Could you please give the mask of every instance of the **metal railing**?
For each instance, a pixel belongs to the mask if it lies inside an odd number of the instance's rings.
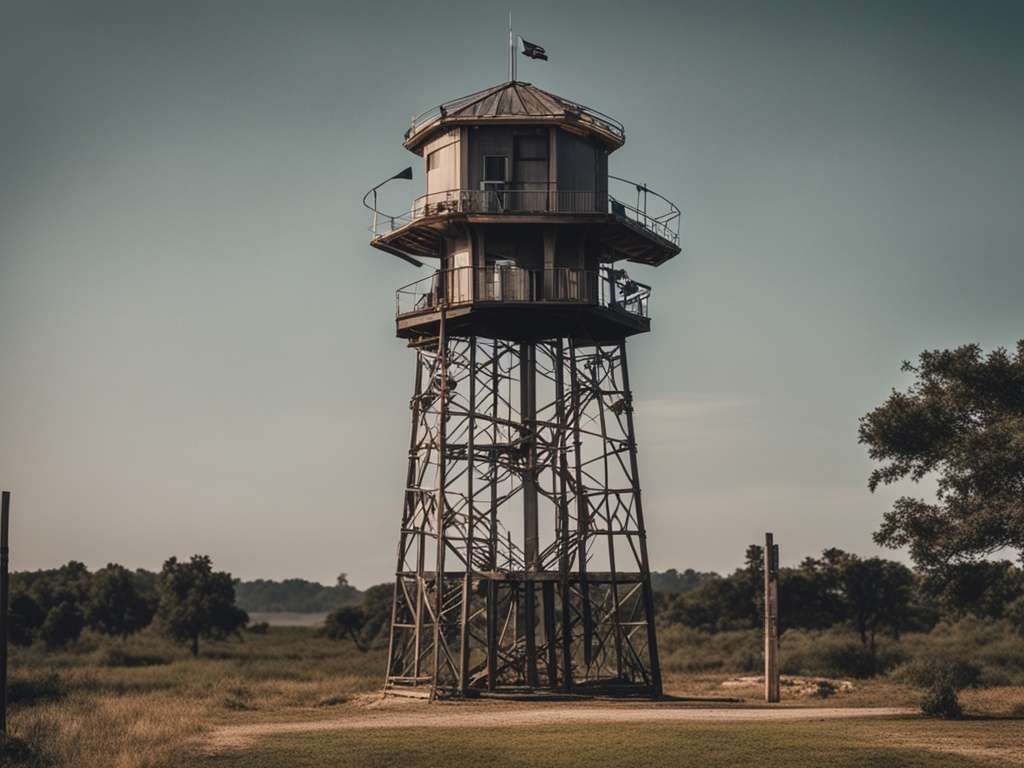
[[[431,275],[399,288],[396,292],[396,315],[400,317],[448,307],[489,303],[551,303],[593,305],[616,309],[641,317],[649,317],[650,286],[630,280],[624,271],[605,267],[598,271],[569,268],[557,268],[533,270],[514,266],[495,265],[483,267],[460,267],[436,271]]]
[[[538,183],[521,187],[495,186],[480,190],[456,189],[425,194],[415,199],[410,214],[413,219],[448,213],[597,213],[608,211],[607,195],[591,191],[559,190],[553,185]]]
[[[678,246],[681,211],[674,203],[662,195],[652,190],[645,184],[639,183],[609,174],[609,180],[616,183],[615,191],[618,197],[609,196],[610,213],[633,222]],[[632,187],[635,194],[635,206],[624,201],[628,193],[625,187]]]
[[[674,244],[678,244],[681,213],[676,205],[647,186],[613,176],[608,178],[622,186],[618,197],[592,190],[560,190],[554,184],[539,183],[521,187],[494,186],[479,190],[467,189],[454,189],[429,193],[416,198],[410,210],[399,214],[387,214],[368,205],[372,214],[370,229],[374,238],[381,237],[418,220],[430,217],[454,214],[577,214],[608,213],[637,225]],[[635,203],[624,201],[635,192]]]

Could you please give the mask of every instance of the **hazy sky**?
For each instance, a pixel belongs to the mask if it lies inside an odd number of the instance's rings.
[[[359,586],[392,578],[399,524],[414,356],[393,334],[393,290],[423,273],[369,247],[362,192],[415,159],[400,147],[411,114],[505,79],[505,2],[41,2],[0,4],[0,485],[15,491],[12,560],[16,569],[47,567],[71,559],[157,568],[167,556],[204,552],[237,576],[331,580],[342,570]],[[654,332],[629,343],[653,567],[733,569],[747,544],[774,529],[787,564],[832,545],[877,554],[869,536],[894,494],[867,492],[868,460],[856,440],[857,419],[904,379],[898,365],[921,350],[976,341],[988,348],[1024,337],[1024,152],[1024,14],[1019,3],[632,2],[515,2],[515,29],[550,51],[550,63],[521,60],[519,78],[609,113],[627,125],[627,145],[611,157],[611,172],[645,181],[681,205],[683,255],[661,268],[632,271],[653,285]],[[423,185],[418,164],[414,183],[394,182],[399,208]]]

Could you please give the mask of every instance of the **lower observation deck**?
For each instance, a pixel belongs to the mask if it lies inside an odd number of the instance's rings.
[[[649,303],[651,287],[628,279],[622,271],[606,268],[596,271],[568,268],[532,270],[511,266],[461,267],[443,270],[399,289],[396,294],[396,336],[415,342],[438,337],[443,312],[446,334],[453,336],[479,336],[525,342],[553,338],[571,338],[583,341],[615,341],[650,330]]]

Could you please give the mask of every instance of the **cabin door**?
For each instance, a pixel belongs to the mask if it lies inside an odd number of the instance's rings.
[[[549,209],[548,191],[549,183],[548,148],[549,137],[546,131],[540,135],[515,136],[514,155],[514,185],[517,199],[515,203],[518,211],[545,211]]]

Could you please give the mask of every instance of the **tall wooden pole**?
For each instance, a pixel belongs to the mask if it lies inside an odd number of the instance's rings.
[[[6,736],[7,692],[7,651],[8,629],[9,577],[8,571],[9,565],[9,535],[10,491],[3,491],[0,495],[0,734]]]
[[[779,643],[778,638],[778,546],[773,541],[773,533],[765,533],[764,560],[764,643],[765,683],[765,698],[768,703],[780,702],[780,684],[778,660]]]

